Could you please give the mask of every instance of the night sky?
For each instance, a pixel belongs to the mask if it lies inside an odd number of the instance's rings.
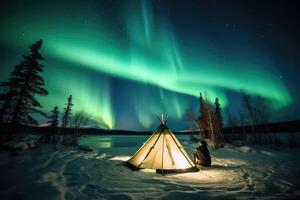
[[[245,90],[251,95],[264,97],[272,106],[272,121],[286,121],[300,118],[299,102],[300,100],[299,85],[300,66],[299,31],[300,7],[298,2],[287,1],[217,1],[157,0],[153,1],[139,0],[134,1],[114,0],[58,0],[45,1],[37,0],[1,1],[0,12],[0,61],[0,81],[6,80],[16,64],[20,62],[22,55],[28,53],[28,45],[40,39],[44,40],[42,53],[45,58],[43,75],[50,95],[39,98],[43,106],[43,110],[48,112],[57,104],[61,111],[68,95],[72,94],[74,98],[74,110],[92,113],[93,119],[99,127],[140,130],[151,130],[158,125],[157,115],[168,114],[170,127],[175,130],[185,129],[194,125],[184,120],[184,114],[190,107],[197,115],[199,111],[198,98],[200,92],[206,91],[211,102],[218,96],[223,109],[235,109],[240,107],[240,91]],[[47,120],[40,118],[41,124]]]

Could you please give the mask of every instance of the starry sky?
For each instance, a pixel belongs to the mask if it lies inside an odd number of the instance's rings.
[[[241,103],[241,89],[253,96],[260,96],[269,102],[272,110],[272,121],[286,121],[300,118],[300,113],[297,103],[300,99],[299,88],[300,56],[299,45],[299,29],[300,9],[299,3],[291,1],[237,1],[131,0],[126,1],[122,0],[53,0],[49,1],[29,0],[3,0],[0,7],[0,23],[1,27],[0,38],[0,81],[6,80],[15,65],[19,63],[22,55],[27,53],[28,45],[40,39],[44,40],[42,53],[45,58],[43,75],[50,95],[39,98],[46,113],[58,104],[61,111],[66,98],[71,93],[74,98],[74,112],[82,110],[91,114],[95,125],[105,128],[114,129],[151,130],[158,125],[157,115],[168,114],[169,126],[176,131],[194,126],[185,120],[185,112],[191,108],[196,116],[199,111],[198,98],[200,92],[206,92],[211,103],[217,96],[224,110],[239,108]],[[40,118],[41,123],[47,120]]]

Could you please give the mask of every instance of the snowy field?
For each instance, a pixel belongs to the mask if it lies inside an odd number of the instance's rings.
[[[141,199],[300,199],[300,149],[278,148],[263,146],[244,146],[240,147],[228,145],[218,150],[210,149],[212,155],[217,158],[212,160],[213,166],[194,173],[172,174],[163,176],[150,170],[133,171],[122,164],[138,149],[149,136],[88,136],[81,139],[80,143],[92,147],[95,152],[85,152],[72,148],[66,149],[52,145],[43,145],[38,148],[30,150],[19,156],[12,156],[6,152],[0,152],[0,170],[1,174],[0,191],[0,199],[41,199],[45,200],[52,199]],[[189,136],[177,136],[191,156],[195,144],[191,143]]]

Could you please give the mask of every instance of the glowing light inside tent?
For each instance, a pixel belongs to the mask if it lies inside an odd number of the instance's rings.
[[[181,169],[188,168],[192,166],[187,166],[187,162],[183,155],[181,154],[177,151],[172,150],[172,153],[173,159],[175,162],[176,168]]]

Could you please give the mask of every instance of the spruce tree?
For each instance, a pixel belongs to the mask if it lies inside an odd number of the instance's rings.
[[[4,92],[0,94],[0,106],[1,104],[0,113],[0,122],[4,123],[8,123],[9,118],[8,113],[10,109],[11,106],[9,105],[13,102],[11,102],[13,91],[6,90],[8,91],[1,91]],[[2,87],[3,90],[5,88],[3,87],[2,86],[3,82],[2,84],[1,82],[0,87]]]
[[[58,125],[58,119],[59,111],[57,106],[55,106],[53,110],[52,109],[51,114],[49,118],[50,120],[48,121],[49,125],[49,127],[56,128]]]
[[[42,107],[34,95],[39,95],[44,96],[48,94],[48,91],[44,87],[44,80],[39,74],[44,71],[44,66],[40,64],[40,60],[45,60],[39,52],[42,46],[43,41],[40,40],[35,43],[29,46],[30,52],[29,56],[23,56],[23,61],[15,67],[14,71],[11,74],[9,80],[0,84],[1,90],[3,92],[0,96],[1,106],[0,116],[1,120],[5,122],[9,122],[13,124],[37,124],[37,122],[32,116],[32,114],[37,113],[44,115],[46,115],[38,109]]]
[[[214,134],[214,142],[216,147],[220,147],[222,145],[223,141],[223,135],[222,131],[223,127],[223,120],[221,107],[219,101],[217,97],[215,100],[215,111],[213,116],[214,116]]]
[[[215,100],[215,111],[214,116],[215,114],[215,119],[216,125],[219,130],[222,130],[223,126],[223,120],[221,107],[219,101],[217,97]]]
[[[43,134],[42,141],[43,141],[47,143],[55,142],[56,137],[55,136],[56,132],[57,134],[58,120],[59,111],[57,106],[55,106],[51,112],[50,116],[49,117],[49,121],[47,123],[50,125],[47,127],[50,127],[49,131],[44,135]]]
[[[70,95],[67,99],[67,103],[65,104],[66,106],[64,109],[64,114],[62,119],[62,123],[61,127],[64,128],[66,128],[68,124],[70,117],[72,109],[73,104],[72,101],[72,95]]]
[[[207,137],[209,133],[210,126],[209,125],[210,121],[209,120],[210,108],[208,103],[204,97],[203,98],[202,93],[200,93],[200,99],[199,97],[200,105],[200,124],[204,132],[205,137]]]
[[[205,109],[205,107],[204,109],[205,105],[204,100],[201,92],[200,95],[199,99],[200,105],[200,122],[202,117],[203,118],[205,115],[205,111],[204,113]]]

